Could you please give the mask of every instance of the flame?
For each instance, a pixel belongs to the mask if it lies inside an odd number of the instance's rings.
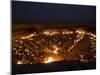
[[[26,36],[21,37],[21,39],[28,39],[34,36],[36,36],[36,32],[35,32],[31,34]]]
[[[58,53],[59,48],[55,45],[53,47],[54,49],[53,53],[55,54],[59,54]]]
[[[17,64],[23,64],[23,62],[19,61],[17,61]]]
[[[54,54],[58,54],[58,51],[57,53],[58,50],[54,50],[53,52]]]
[[[44,62],[46,63],[50,63],[56,60],[53,59],[53,57],[50,57]]]

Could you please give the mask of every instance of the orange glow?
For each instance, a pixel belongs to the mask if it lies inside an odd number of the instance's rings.
[[[57,51],[60,49],[55,45],[53,46],[54,50],[53,53],[55,54],[59,54],[58,53]]]
[[[46,63],[50,63],[56,60],[53,59],[53,57],[50,57],[44,62]]]
[[[34,36],[36,36],[36,32],[35,32],[31,34],[26,36],[21,37],[21,39],[28,39]]]
[[[86,32],[86,31],[80,28],[81,29],[78,29],[74,32],[80,34],[85,34]]]
[[[33,64],[40,63],[47,64],[54,63],[59,62],[63,60],[69,60],[67,61],[74,60],[81,60],[79,61],[84,62],[91,61],[93,58],[93,61],[96,57],[95,50],[96,52],[96,34],[94,33],[89,32],[81,28],[68,30],[67,27],[64,31],[63,29],[59,30],[61,28],[53,30],[52,29],[48,30],[42,30],[44,31],[40,30],[39,32],[27,33],[23,33],[22,35],[22,33],[18,35],[16,32],[16,36],[14,32],[14,36],[12,41],[12,45],[13,49],[12,48],[14,59],[15,57],[14,62],[15,63],[19,65],[22,64]],[[89,50],[90,48],[91,52],[89,51],[83,51],[84,49]],[[88,56],[91,56],[91,59],[88,59]],[[89,40],[89,44],[88,42],[87,40]],[[87,47],[90,46],[89,48]],[[77,53],[77,57],[76,55]],[[80,55],[80,59],[79,57]],[[81,46],[82,45],[84,46]]]
[[[43,63],[47,63],[45,64],[49,63],[53,63],[52,62],[64,60],[64,58],[62,56],[56,55],[55,54],[50,56],[46,58],[45,58]]]
[[[19,61],[18,60],[17,64],[23,64],[23,62]]]
[[[58,50],[54,50],[53,52],[54,54],[58,54],[58,51],[57,53]]]

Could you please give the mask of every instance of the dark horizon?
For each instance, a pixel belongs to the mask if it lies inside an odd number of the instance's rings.
[[[95,25],[96,21],[96,6],[79,5],[64,4],[48,3],[32,2],[28,2],[16,1],[12,1],[12,19],[13,23],[21,22],[24,23],[24,22],[27,23],[32,23],[30,22],[37,23],[46,23],[46,24],[51,22],[52,23],[66,23],[66,22],[70,23],[73,22],[71,23],[89,24],[93,22]],[[59,22],[60,21],[62,22]]]

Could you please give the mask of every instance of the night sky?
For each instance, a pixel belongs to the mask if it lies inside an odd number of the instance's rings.
[[[84,23],[82,22],[86,23],[90,21],[92,21],[96,20],[96,6],[87,6],[73,5],[63,4],[45,3],[31,2],[27,2],[13,1],[12,4],[12,20],[15,21],[46,21],[50,19],[57,20],[67,20],[78,21]]]

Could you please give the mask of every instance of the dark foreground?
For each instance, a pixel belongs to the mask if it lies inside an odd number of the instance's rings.
[[[36,73],[51,72],[66,71],[72,71],[79,70],[83,70],[96,69],[96,62],[83,63],[76,61],[66,62],[68,61],[62,61],[60,62],[56,62],[45,64],[31,64],[21,65],[17,65],[13,64],[12,67],[12,74],[19,74],[32,73]]]

